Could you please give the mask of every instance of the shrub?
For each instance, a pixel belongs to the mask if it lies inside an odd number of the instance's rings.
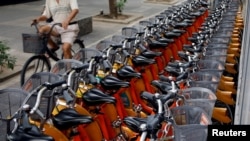
[[[7,44],[6,42],[0,41],[0,70],[1,72],[3,68],[5,68],[12,69],[13,71],[16,62],[16,58],[7,53],[10,49],[10,48]]]
[[[128,1],[126,0],[118,0],[116,4],[116,5],[118,9],[119,13],[123,13],[122,12],[125,6],[125,3]]]

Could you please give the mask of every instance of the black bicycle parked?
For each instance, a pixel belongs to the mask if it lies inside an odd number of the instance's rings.
[[[24,33],[22,34],[23,42],[23,52],[28,53],[34,53],[34,55],[29,58],[25,63],[21,71],[20,81],[21,87],[31,75],[38,72],[50,71],[51,67],[51,61],[57,61],[61,59],[63,59],[63,54],[60,49],[56,51],[56,52],[50,49],[47,44],[51,33],[53,28],[57,25],[61,26],[61,23],[57,23],[53,24],[51,30],[47,33],[42,34],[38,32],[38,23],[35,23],[31,26],[35,26],[37,33],[35,34],[28,34]],[[79,38],[77,38],[74,42],[74,43],[71,49],[73,55],[80,49],[85,47],[83,40]],[[57,45],[61,47],[62,43],[60,40],[56,42]],[[73,22],[69,24],[78,24],[75,22]],[[59,54],[61,55],[56,55]]]

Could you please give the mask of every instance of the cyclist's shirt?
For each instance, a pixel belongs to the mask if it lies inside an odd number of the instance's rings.
[[[44,15],[49,18],[50,17],[52,17],[54,22],[57,23],[62,23],[69,15],[73,9],[78,9],[78,5],[77,0],[59,0],[57,3],[57,0],[46,0],[45,7],[45,11],[44,9],[43,15]],[[75,19],[71,20],[74,21],[75,21]]]
[[[52,17],[53,21],[53,22],[49,24],[50,26],[54,23],[61,23],[66,19],[67,19],[71,12],[75,9],[79,9],[78,6],[77,0],[58,0],[58,3],[57,0],[46,0],[45,7],[45,11],[44,9],[43,15],[47,17],[47,18]],[[55,26],[55,32],[59,33],[61,35],[61,39],[62,43],[69,43],[72,45],[77,36],[79,31],[79,27],[78,24],[72,24],[67,27],[67,29],[62,28],[64,27],[59,26]],[[76,17],[73,17],[75,18],[71,20],[71,22],[76,21],[77,21]]]

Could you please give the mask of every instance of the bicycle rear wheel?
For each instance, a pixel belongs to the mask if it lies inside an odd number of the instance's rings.
[[[48,58],[44,55],[37,55],[33,56],[26,61],[21,71],[20,82],[21,87],[28,79],[32,74],[40,72],[49,72],[51,68],[51,65]]]

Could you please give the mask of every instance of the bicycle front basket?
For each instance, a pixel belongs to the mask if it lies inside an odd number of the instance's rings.
[[[205,111],[199,107],[195,106],[184,105],[182,106],[176,107],[171,109],[171,113],[174,119],[175,123],[173,124],[174,130],[174,141],[206,141],[207,137],[208,124],[209,125],[212,123],[211,120]]]
[[[53,83],[57,82],[63,79],[63,78],[56,74],[49,72],[39,72],[34,74],[23,84],[22,89],[28,92],[32,92],[34,90],[38,87],[46,82]],[[41,101],[39,106],[39,110],[46,116],[46,118],[50,117],[50,116],[55,105],[54,98],[53,94],[54,90],[46,90],[42,96]],[[27,103],[31,106],[34,106],[37,98],[37,92],[34,93],[36,94],[33,94]],[[40,120],[40,116],[39,116],[36,114],[29,116],[34,120]],[[60,91],[61,89],[62,88],[57,88],[57,91]]]
[[[28,53],[33,53],[40,54],[45,52],[45,50],[43,46],[42,40],[38,34],[22,33],[23,47],[23,52]]]
[[[196,106],[201,108],[207,113],[208,117],[212,118],[212,115],[215,103],[217,99],[217,98],[214,92],[213,93],[210,89],[201,87],[192,87],[190,88],[186,88],[188,89],[181,90],[181,95],[183,95],[185,99],[184,102],[185,105],[189,105]]]
[[[23,89],[13,88],[8,88],[0,90],[0,129],[0,139],[1,141],[5,141],[8,133],[14,128],[14,122],[12,119],[14,115],[18,110],[21,106],[28,93],[22,90]]]
[[[67,73],[71,71],[73,68],[74,67],[79,67],[83,65],[84,64],[80,61],[73,59],[62,59],[58,61],[54,64],[54,65],[51,70],[52,73],[57,74],[61,76],[66,79],[68,79],[68,75]],[[72,82],[68,82],[66,83],[70,83],[70,87],[74,90],[76,90],[78,85],[79,78],[79,74],[77,73],[75,73],[69,81],[70,81]]]

